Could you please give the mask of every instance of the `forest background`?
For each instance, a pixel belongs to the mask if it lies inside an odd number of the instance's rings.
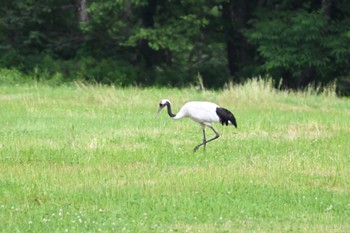
[[[273,79],[277,88],[299,89],[312,85],[322,87],[331,83],[336,83],[338,95],[350,95],[350,2],[346,0],[250,0],[117,0],[2,0],[0,11],[0,68],[15,70],[43,80],[54,80],[57,84],[76,80],[125,86],[130,85],[153,86],[183,86],[196,83],[199,76],[205,86],[213,88],[223,87],[227,83],[240,83],[254,77],[268,77]]]

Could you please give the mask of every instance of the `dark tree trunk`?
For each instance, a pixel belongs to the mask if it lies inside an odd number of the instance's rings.
[[[322,0],[322,8],[323,14],[329,18],[333,17],[332,16],[332,10],[334,3],[333,1],[335,0]]]
[[[88,22],[89,20],[89,14],[88,16],[87,8],[88,0],[78,0],[78,10],[79,22]]]
[[[152,69],[154,65],[155,62],[156,52],[149,46],[147,38],[139,42],[139,57],[141,61],[143,61],[147,69]],[[153,28],[154,26],[154,17],[156,13],[157,1],[158,0],[148,0],[148,4],[144,6],[142,10],[141,11],[141,16],[142,24],[144,28]]]
[[[239,1],[231,0],[222,4],[222,15],[224,23],[224,29],[225,33],[228,63],[230,74],[234,77],[235,81],[239,81],[241,77],[240,78],[241,67],[251,63],[253,58],[253,49],[248,43],[246,39],[241,32],[242,29],[247,28],[248,24],[247,23],[251,16],[252,9],[251,5],[255,5],[251,3],[253,2],[242,0]]]
[[[152,28],[154,25],[154,17],[156,13],[157,4],[157,0],[148,0],[148,4],[144,6],[142,10],[141,11],[141,15],[142,23],[145,28]]]
[[[147,69],[153,69],[157,63],[163,63],[167,65],[171,65],[172,61],[172,56],[171,51],[163,49],[156,51],[150,47],[147,39],[139,41],[139,52],[138,56],[140,61],[144,62]],[[157,13],[157,7],[161,6],[164,2],[161,0],[148,0],[148,4],[143,7],[141,11],[141,15],[142,25],[145,28],[154,28],[154,18]]]

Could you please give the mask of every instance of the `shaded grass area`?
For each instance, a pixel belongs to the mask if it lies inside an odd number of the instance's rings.
[[[241,86],[232,86],[221,92],[208,91],[202,92],[194,89],[118,88],[99,86],[86,86],[81,84],[53,88],[45,85],[0,86],[0,92],[0,188],[0,216],[2,232],[287,232],[348,232],[350,228],[350,188],[349,169],[350,101],[326,94],[276,92],[265,82],[253,81]],[[164,113],[156,120],[155,115],[158,103],[163,98],[171,99],[175,112],[188,100],[206,100],[215,102],[233,111],[238,121],[238,129],[214,125],[223,137],[208,144],[206,152],[192,153],[193,147],[201,141],[201,131],[197,124],[188,119],[173,121]]]

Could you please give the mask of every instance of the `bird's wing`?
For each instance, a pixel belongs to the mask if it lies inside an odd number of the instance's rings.
[[[186,116],[198,122],[207,123],[215,122],[219,122],[219,118],[216,113],[216,108],[220,106],[210,102],[197,102],[193,101],[195,102],[188,102],[184,107],[186,111]]]

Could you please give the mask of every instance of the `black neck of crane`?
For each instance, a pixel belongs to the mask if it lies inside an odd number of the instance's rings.
[[[166,103],[168,114],[171,118],[172,116],[172,118],[176,116],[176,114],[172,113],[172,111],[170,103]]]

